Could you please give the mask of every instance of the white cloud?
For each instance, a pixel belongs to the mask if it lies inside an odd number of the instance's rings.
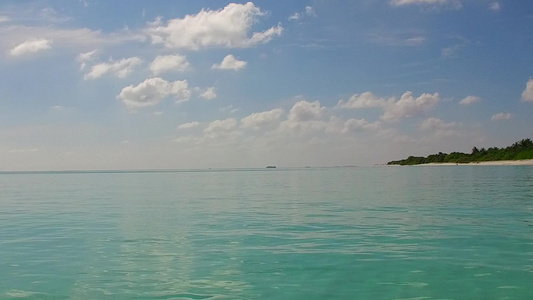
[[[278,127],[274,131],[277,135],[292,138],[290,139],[306,140],[310,138],[317,132],[323,132],[326,130],[333,132],[341,132],[343,124],[331,124],[325,120],[329,114],[327,108],[323,107],[318,101],[311,102],[304,100],[300,100],[294,104],[288,114],[286,119],[280,122]],[[280,112],[272,112],[271,117],[275,116]],[[247,121],[253,124],[252,119]]]
[[[107,73],[111,73],[119,78],[123,78],[129,75],[133,71],[135,67],[142,63],[141,59],[137,57],[132,57],[130,58],[124,59],[117,61],[111,61],[108,63],[102,63],[92,66],[91,70],[86,74],[85,73],[84,79],[95,79],[101,77]]]
[[[476,96],[473,96],[471,95],[466,97],[459,102],[460,105],[468,105],[476,103],[481,101],[482,99],[480,97]]]
[[[299,20],[302,18],[302,15],[298,12],[294,13],[293,15],[289,16],[288,20],[290,21],[294,21]]]
[[[314,7],[309,6],[307,6],[306,5],[305,10],[306,15],[311,16],[315,16],[316,18],[316,14],[313,8]]]
[[[526,102],[533,101],[533,79],[529,79],[529,80],[526,84],[526,88],[522,94],[522,98],[521,96],[522,101]]]
[[[370,92],[365,92],[361,94],[355,94],[351,96],[349,100],[345,101],[340,99],[336,107],[347,109],[369,108],[383,107],[387,104],[387,100],[382,98],[377,97]]]
[[[229,118],[224,120],[216,120],[211,122],[203,131],[206,136],[210,138],[215,138],[227,136],[230,136],[235,133],[235,131],[237,128],[237,121],[233,118]]]
[[[413,47],[423,45],[426,39],[423,35],[408,33],[403,33],[388,32],[384,33],[373,33],[369,34],[370,39],[372,42],[388,46]]]
[[[280,24],[276,27],[272,27],[266,31],[253,33],[252,37],[248,40],[247,45],[247,46],[251,46],[263,43],[269,42],[272,38],[276,36],[280,36],[283,30],[283,29]]]
[[[177,54],[175,55],[157,56],[153,61],[150,66],[150,71],[155,75],[157,75],[169,71],[177,71],[181,72],[185,71],[190,67],[190,63],[188,62],[186,57],[182,55]]]
[[[0,23],[7,22],[10,20],[8,17],[4,16],[0,16]]]
[[[392,101],[388,102],[384,108],[384,112],[381,118],[387,121],[396,121],[405,118],[413,117],[422,113],[432,108],[438,104],[440,100],[440,97],[438,93],[433,94],[427,94],[425,93],[420,96],[416,98],[413,95],[413,93],[408,91],[409,92],[404,93],[398,101]]]
[[[309,16],[316,17],[316,15],[314,9],[310,6],[306,6],[304,12],[297,12],[290,16],[289,16],[288,20],[291,21],[295,21],[299,20],[305,16],[305,15]]]
[[[200,89],[200,94],[199,96],[204,99],[208,100],[212,100],[216,98],[217,97],[215,89],[215,87],[209,87],[203,90]]]
[[[13,56],[19,56],[36,53],[42,51],[47,50],[51,48],[52,40],[48,40],[43,38],[38,38],[40,39],[34,39],[28,40],[18,45],[10,50],[9,53]]]
[[[95,50],[88,52],[84,53],[80,53],[77,58],[77,60],[80,64],[80,70],[84,70],[87,65],[87,62],[92,60],[95,56],[98,51],[95,48]]]
[[[510,113],[502,113],[504,112],[496,114],[491,117],[491,120],[494,121],[508,120],[512,118],[512,114]]]
[[[231,114],[235,113],[241,110],[239,109],[241,108],[235,107],[232,105],[227,105],[229,106],[219,108],[219,111],[225,113],[225,112],[229,112]]]
[[[232,70],[237,71],[246,67],[247,63],[246,61],[242,61],[237,59],[232,55],[231,54],[226,56],[220,64],[213,64],[211,68],[213,69]]]
[[[442,141],[442,138],[449,138],[454,137],[456,138],[469,136],[470,134],[468,130],[464,130],[462,123],[452,122],[447,122],[438,118],[431,117],[424,120],[420,123],[418,127],[420,131],[424,132],[426,136],[424,139],[428,141]]]
[[[101,31],[84,28],[65,29],[47,24],[44,26],[27,26],[23,25],[9,26],[0,26],[0,50],[12,55],[22,52],[28,54],[30,49],[40,50],[44,50],[52,48],[57,49],[68,49],[79,53],[80,49],[87,50],[133,42],[141,42],[146,40],[146,36],[129,30],[121,30],[110,33],[102,33]],[[14,45],[20,48],[13,53],[10,52],[15,50]]]
[[[178,130],[181,130],[195,128],[200,126],[200,123],[196,121],[192,121],[194,122],[190,122],[182,124],[177,127]]]
[[[393,97],[389,98],[376,97],[372,92],[365,92],[361,94],[355,94],[346,101],[342,100],[339,101],[336,107],[344,109],[380,108],[383,108],[383,114],[380,118],[387,121],[394,121],[419,115],[432,108],[440,101],[440,97],[438,93],[433,94],[423,94],[415,99],[412,92],[409,91],[404,93],[398,101]]]
[[[142,107],[155,105],[165,98],[171,95],[175,96],[178,102],[180,102],[188,100],[190,96],[190,91],[188,88],[188,83],[186,80],[169,82],[157,77],[148,79],[136,86],[131,85],[124,88],[116,98],[123,101],[124,104],[130,107]]]
[[[497,1],[493,2],[489,4],[489,9],[494,10],[492,11],[499,12],[501,10],[501,6],[499,2]]]
[[[237,121],[233,118],[227,118],[229,119],[221,120],[216,120],[210,123],[208,126],[203,132],[208,133],[216,131],[228,131],[236,128],[237,124]]]
[[[445,58],[447,58],[455,56],[455,54],[461,50],[464,46],[463,44],[459,44],[457,45],[452,46],[445,48],[444,47],[441,51],[441,56]]]
[[[418,5],[422,4],[427,5],[447,5],[456,8],[461,8],[462,4],[460,0],[391,0],[390,3],[395,6],[414,5]]]
[[[258,22],[259,18],[267,15],[251,2],[244,4],[230,3],[225,8],[218,10],[203,10],[195,15],[187,15],[183,18],[178,18],[169,20],[166,25],[159,19],[149,25],[146,31],[154,44],[162,44],[169,48],[181,48],[197,50],[209,47],[216,47],[239,48],[252,46],[270,41],[273,37],[281,35],[283,28],[279,25],[262,32],[254,32],[251,37],[249,36],[252,30],[252,26]]]
[[[80,53],[77,58],[77,60],[81,62],[85,62],[90,60],[93,59],[95,55],[95,54],[99,51],[95,49],[95,50],[88,52],[84,53]]]
[[[275,123],[279,123],[279,122],[285,110],[278,108],[273,110],[256,113],[253,113],[248,116],[241,119],[241,123],[243,128],[249,128],[258,129]]]
[[[296,102],[289,112],[286,120],[281,122],[277,132],[282,135],[288,135],[292,138],[301,139],[307,139],[313,136],[318,132],[323,132],[328,129],[333,132],[340,131],[338,124],[330,124],[325,120],[328,115],[328,110],[324,107],[322,107],[319,101],[310,102],[303,100]],[[335,127],[333,128],[327,128],[329,127]]]
[[[326,112],[326,108],[322,107],[318,101],[313,102],[309,102],[304,100],[296,102],[289,113],[288,118],[289,121],[297,122],[304,121],[320,120],[324,117]]]
[[[55,10],[55,9],[47,7],[40,10],[39,14],[39,18],[43,20],[44,21],[51,23],[61,23],[66,22],[71,20],[73,18],[66,16],[62,15]]]
[[[379,121],[373,122],[369,122],[365,119],[352,119],[354,118],[347,120],[344,124],[343,132],[362,131],[377,131],[382,128],[381,127],[381,123]]]
[[[450,122],[448,123],[440,119],[431,117],[425,120],[420,124],[419,128],[422,130],[449,130],[453,129],[457,127],[457,124],[454,122]]]

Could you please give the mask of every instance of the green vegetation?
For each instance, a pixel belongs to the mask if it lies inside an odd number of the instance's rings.
[[[492,147],[487,149],[483,148],[479,149],[477,147],[473,147],[470,154],[455,152],[449,154],[440,152],[437,154],[433,154],[426,157],[420,157],[410,156],[406,159],[395,161],[391,161],[386,164],[391,165],[412,165],[434,163],[465,163],[489,161],[512,160],[533,159],[533,142],[529,139],[523,139],[506,148],[502,148]]]

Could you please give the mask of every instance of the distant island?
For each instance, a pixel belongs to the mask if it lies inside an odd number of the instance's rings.
[[[270,165],[265,168],[271,169],[269,168],[276,168],[276,166]]]
[[[426,157],[422,157],[410,156],[406,159],[388,162],[387,165],[411,165],[428,164],[451,163],[459,164],[481,162],[513,160],[520,160],[533,159],[533,142],[528,138],[517,142],[510,146],[503,148],[492,147],[487,149],[483,148],[479,149],[477,147],[473,147],[470,154],[458,152],[446,153],[439,152],[438,154],[433,154]]]

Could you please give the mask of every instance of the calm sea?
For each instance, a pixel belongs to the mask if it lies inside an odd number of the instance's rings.
[[[0,173],[0,299],[529,299],[533,299],[533,166],[443,166],[439,167],[389,167],[178,171],[172,172]]]

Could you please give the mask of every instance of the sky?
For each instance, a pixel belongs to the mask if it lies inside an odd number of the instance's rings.
[[[133,1],[84,0],[76,1],[44,0],[3,0],[0,6],[0,171],[224,168],[328,166],[369,166],[414,155],[424,156],[440,152],[469,152],[474,147],[505,147],[521,139],[533,137],[533,0],[332,0],[232,2],[199,0],[193,1],[167,0]]]

